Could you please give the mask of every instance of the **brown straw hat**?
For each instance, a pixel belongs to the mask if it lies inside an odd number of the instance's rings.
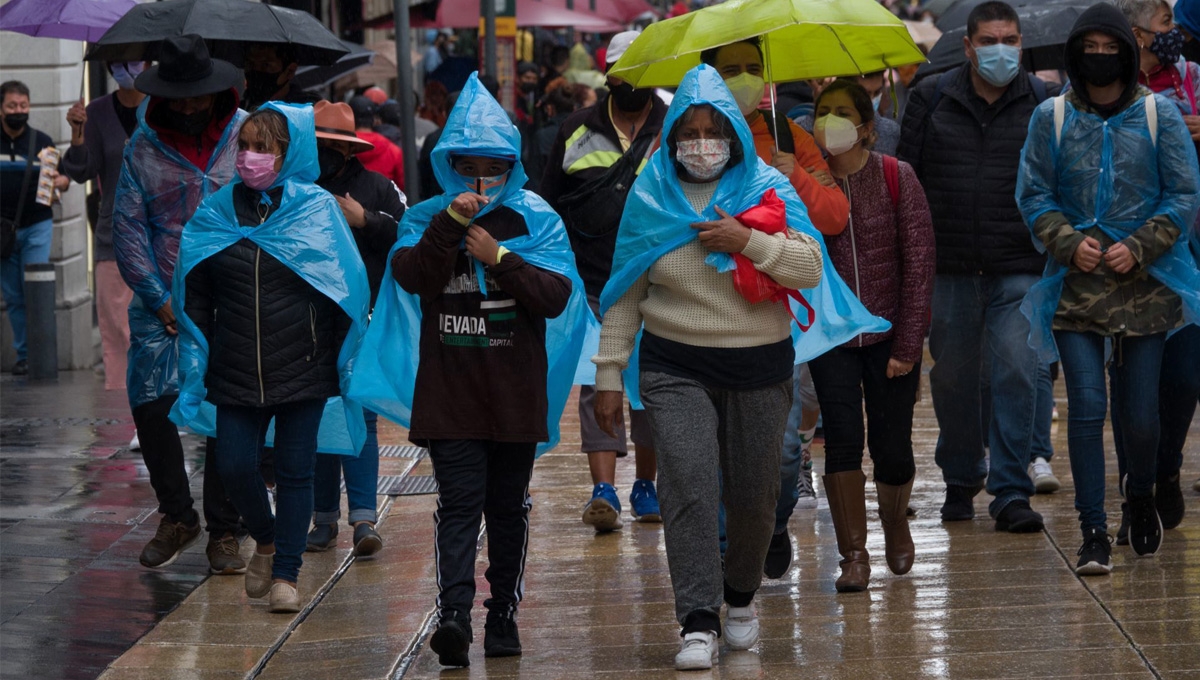
[[[341,102],[335,103],[323,100],[314,104],[314,115],[317,138],[346,141],[358,146],[352,148],[352,153],[373,149],[375,145],[358,137],[355,131],[355,124],[353,111],[349,105]]]

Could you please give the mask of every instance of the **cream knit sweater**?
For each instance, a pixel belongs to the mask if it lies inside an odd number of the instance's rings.
[[[604,315],[598,354],[592,360],[597,365],[596,386],[597,391],[621,391],[622,385],[620,373],[628,364],[636,336],[643,323],[647,332],[666,339],[695,346],[721,348],[754,347],[778,342],[790,336],[792,319],[782,304],[774,300],[752,305],[736,293],[731,273],[721,273],[703,261],[709,252],[696,239],[658,259]],[[757,269],[786,287],[800,289],[812,288],[820,282],[822,270],[821,246],[815,239],[789,228],[786,238],[783,234],[770,235],[754,230],[742,254],[752,261]],[[706,208],[716,187],[715,183],[699,185],[683,184],[685,195],[698,212]]]

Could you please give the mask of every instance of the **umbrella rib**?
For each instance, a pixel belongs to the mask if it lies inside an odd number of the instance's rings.
[[[838,34],[827,24],[823,26],[834,36],[843,51],[860,74],[863,75],[863,71],[861,67],[855,59]]]

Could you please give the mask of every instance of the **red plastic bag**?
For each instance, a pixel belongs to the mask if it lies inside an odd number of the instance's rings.
[[[752,304],[773,300],[780,301],[794,318],[802,331],[808,330],[815,317],[815,312],[799,292],[785,287],[767,275],[755,269],[753,262],[747,257],[736,252],[733,256],[736,267],[733,273],[734,289],[745,299]],[[734,217],[745,226],[769,234],[785,232],[787,228],[786,204],[778,197],[774,189],[769,189],[763,196],[759,204]],[[794,299],[808,311],[809,324],[799,323],[791,309],[788,299]]]

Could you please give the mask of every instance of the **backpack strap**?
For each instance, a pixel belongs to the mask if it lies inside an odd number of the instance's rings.
[[[1054,117],[1055,139],[1056,145],[1060,144],[1065,118],[1065,99],[1066,95],[1061,95],[1054,98]]]
[[[883,161],[883,171],[885,180],[894,210],[899,207],[900,190],[899,185],[899,165],[898,160],[894,156],[884,155],[882,159]]]
[[[1146,98],[1145,104],[1147,125],[1148,126],[1151,139],[1153,145],[1157,147],[1158,121],[1158,116],[1156,96],[1153,93]]]
[[[780,153],[795,154],[795,142],[791,133],[790,122],[786,120],[782,123],[784,126],[782,131],[787,133],[781,136],[777,135],[776,124],[776,117],[775,112],[764,110],[760,110],[767,125],[770,134],[775,143],[776,147]]]

